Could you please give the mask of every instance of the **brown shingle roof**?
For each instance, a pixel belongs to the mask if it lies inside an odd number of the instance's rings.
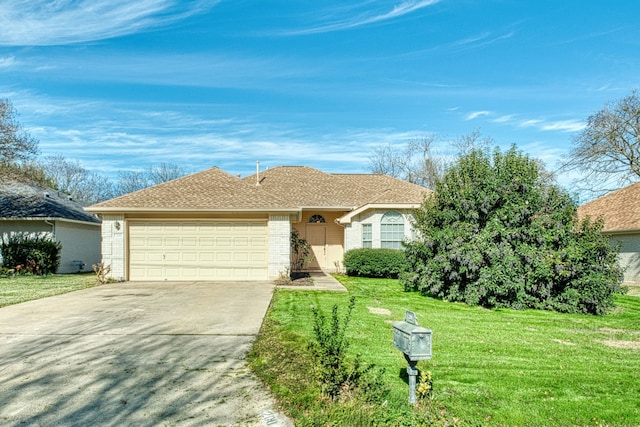
[[[356,175],[344,174],[330,174],[309,167],[295,166],[283,166],[262,171],[257,175],[249,176],[241,179],[214,168],[132,193],[94,205],[89,210],[99,212],[104,210],[129,209],[188,210],[243,209],[297,209],[307,207],[340,208],[349,210],[370,203],[386,203],[419,204],[430,190],[410,183],[383,175],[369,174]]]
[[[279,194],[291,204],[302,207],[337,207],[354,208],[370,203],[386,203],[419,204],[430,191],[423,187],[381,174],[330,174],[309,167],[297,166],[282,166],[260,172],[260,185],[270,192]],[[249,182],[256,182],[256,174],[243,179]]]
[[[578,215],[582,219],[588,216],[594,219],[602,216],[604,219],[604,232],[611,232],[633,230],[640,230],[640,183],[636,183],[616,191],[583,205],[578,208]]]
[[[215,167],[207,170],[170,181],[131,193],[91,206],[88,210],[99,212],[105,209],[110,210],[120,208],[133,209],[186,210],[245,209],[296,208],[287,204],[276,195],[267,194],[263,188],[249,184]]]

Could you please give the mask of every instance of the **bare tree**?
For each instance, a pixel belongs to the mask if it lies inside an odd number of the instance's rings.
[[[456,149],[458,157],[463,157],[469,155],[473,151],[478,150],[485,152],[489,150],[494,143],[493,137],[484,137],[478,129],[476,129],[469,134],[462,135],[456,140],[452,142],[453,147]]]
[[[38,141],[29,135],[16,120],[17,113],[11,102],[7,99],[0,99],[0,164],[16,164],[24,161],[28,161],[38,154]]]
[[[443,154],[435,150],[435,145],[442,140],[436,136],[430,135],[409,140],[405,145],[395,145],[389,144],[375,148],[369,158],[370,168],[371,173],[382,173],[433,189],[439,179],[443,176],[456,156]],[[456,140],[447,143],[455,150],[458,157],[466,155],[475,150],[485,151],[494,143],[491,138],[482,136],[478,129],[469,134],[461,136]]]
[[[86,169],[79,160],[67,159],[60,155],[45,157],[40,163],[47,176],[53,181],[55,188],[71,196],[78,201],[88,204],[96,203],[107,199],[113,197],[113,184],[108,179]]]
[[[165,182],[182,177],[188,173],[187,169],[179,165],[171,163],[160,163],[155,165],[150,166],[144,170],[136,171],[127,171],[119,173],[118,181],[116,187],[116,194],[121,195],[136,191]]]
[[[437,179],[444,173],[445,167],[445,163],[442,157],[438,156],[433,153],[433,145],[436,141],[435,136],[427,136],[410,140],[405,145],[397,146],[390,144],[375,148],[369,158],[371,173],[382,173],[430,188],[434,187]]]
[[[583,176],[576,183],[581,189],[600,194],[620,187],[636,181],[640,178],[640,96],[635,89],[630,95],[614,103],[610,101],[600,110],[589,117],[585,129],[575,136],[572,148],[567,161],[560,168],[566,171],[577,171]]]

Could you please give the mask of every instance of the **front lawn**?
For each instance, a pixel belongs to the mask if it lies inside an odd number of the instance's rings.
[[[43,298],[91,287],[96,285],[96,276],[92,273],[77,274],[53,275],[40,276],[22,275],[10,277],[0,277],[0,307],[21,303],[27,301]]]
[[[568,315],[544,311],[490,310],[423,297],[416,293],[404,293],[396,280],[368,279],[337,276],[350,292],[344,293],[292,290],[278,290],[250,357],[252,369],[268,384],[287,412],[301,425],[423,425],[427,424],[517,426],[640,426],[640,298],[630,296],[618,297],[615,311],[605,316]],[[313,367],[308,358],[307,344],[313,335],[313,317],[310,306],[317,306],[328,315],[334,303],[338,303],[343,313],[351,294],[357,298],[348,334],[352,339],[351,353],[361,353],[364,360],[385,368],[384,382],[390,389],[385,408],[350,407],[347,400],[337,405],[319,397]],[[407,403],[406,362],[392,342],[392,321],[403,320],[405,310],[414,310],[421,325],[433,330],[433,360],[418,362],[418,368],[433,371],[433,398],[422,402],[414,412]]]

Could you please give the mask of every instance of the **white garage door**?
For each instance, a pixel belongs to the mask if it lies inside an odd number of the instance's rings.
[[[267,247],[267,223],[258,221],[252,222],[150,222],[131,222],[129,226],[129,268],[130,280],[173,280],[177,281],[196,280],[266,280],[268,266]]]

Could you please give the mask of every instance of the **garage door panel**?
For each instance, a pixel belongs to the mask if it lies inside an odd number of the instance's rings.
[[[266,222],[226,222],[179,223],[175,222],[132,222],[129,226],[129,271],[131,280],[265,280],[267,276],[267,229]]]
[[[203,263],[210,263],[214,261],[215,259],[215,254],[216,253],[207,251],[205,252],[200,252],[198,253],[199,261]]]

